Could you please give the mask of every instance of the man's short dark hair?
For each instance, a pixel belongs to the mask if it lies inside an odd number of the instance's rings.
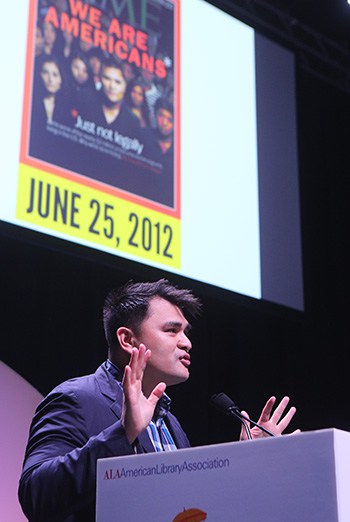
[[[172,102],[165,97],[161,97],[157,99],[154,108],[156,114],[158,110],[163,109],[167,111],[173,115],[174,111],[174,108]]]
[[[101,74],[103,74],[103,71],[107,68],[114,68],[120,70],[121,73],[125,81],[124,71],[123,68],[122,63],[116,60],[115,58],[111,57],[106,57],[101,63]]]
[[[195,317],[200,313],[201,307],[201,303],[199,299],[193,295],[190,290],[178,288],[165,279],[161,279],[155,282],[145,282],[135,283],[131,281],[119,289],[113,290],[106,297],[103,309],[103,318],[105,334],[109,348],[113,348],[117,343],[116,331],[119,327],[124,326],[129,328],[138,333],[141,323],[147,316],[150,302],[153,298],[158,297],[162,298],[186,312]]]

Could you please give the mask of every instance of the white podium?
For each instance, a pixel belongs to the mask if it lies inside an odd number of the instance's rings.
[[[220,522],[236,521],[243,522],[350,522],[350,433],[334,429],[327,429],[313,432],[307,432],[296,435],[199,447],[166,453],[157,453],[102,459],[97,462],[97,505],[96,522],[114,522],[118,520],[133,522],[198,522],[204,520]]]

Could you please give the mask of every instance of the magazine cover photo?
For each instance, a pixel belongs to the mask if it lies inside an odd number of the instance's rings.
[[[131,195],[175,211],[178,205],[179,163],[178,115],[179,111],[178,66],[175,39],[175,19],[176,3],[166,0],[131,1],[38,0],[32,4],[32,49],[28,49],[29,67],[27,63],[25,137],[24,150],[28,159],[37,160],[43,165],[50,165],[58,174],[73,173],[84,184],[84,179],[95,180],[118,190],[120,194]]]

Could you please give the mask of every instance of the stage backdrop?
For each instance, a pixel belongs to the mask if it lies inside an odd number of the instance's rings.
[[[42,397],[39,392],[13,370],[0,361],[0,415],[2,420],[0,434],[0,452],[1,458],[0,493],[1,519],[5,521],[20,522],[27,520],[23,514],[17,498],[18,486],[30,424],[35,409]]]

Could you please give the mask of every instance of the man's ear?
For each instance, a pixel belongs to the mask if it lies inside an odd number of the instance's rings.
[[[117,329],[116,334],[120,347],[126,352],[130,355],[133,347],[137,346],[137,345],[133,332],[130,328],[125,327],[121,327]]]

